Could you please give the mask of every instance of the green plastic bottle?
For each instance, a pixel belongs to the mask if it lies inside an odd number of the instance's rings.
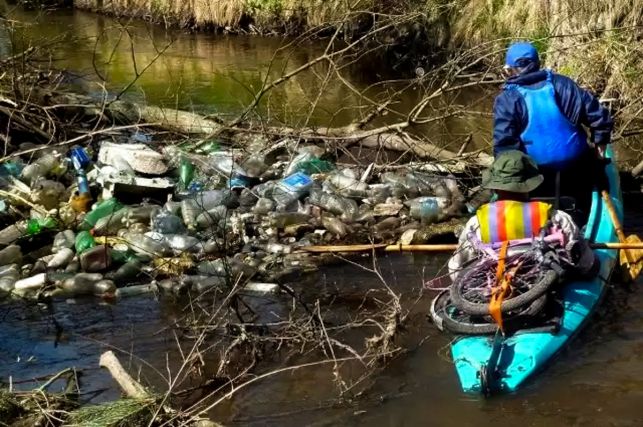
[[[75,248],[78,255],[85,251],[97,245],[94,238],[89,231],[81,231],[76,235],[75,244]]]
[[[124,207],[116,198],[109,198],[111,199],[104,200],[100,202],[95,205],[93,210],[87,213],[84,218],[82,223],[80,225],[79,229],[84,230],[88,230],[94,227],[98,220],[114,213],[118,211]]]
[[[185,191],[194,178],[195,171],[195,167],[193,163],[189,159],[182,157],[180,162],[179,169],[179,191]]]
[[[57,224],[55,220],[50,217],[45,218],[32,218],[27,221],[26,230],[26,235],[35,235],[40,233],[46,229],[54,229]]]

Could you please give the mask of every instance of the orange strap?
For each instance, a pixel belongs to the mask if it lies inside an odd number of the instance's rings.
[[[505,277],[505,268],[506,264],[505,262],[508,250],[509,242],[504,240],[500,249],[496,277],[496,282],[492,292],[492,294],[489,306],[489,312],[491,316],[498,325],[501,330],[503,329],[501,306],[503,300],[510,288],[510,277]]]

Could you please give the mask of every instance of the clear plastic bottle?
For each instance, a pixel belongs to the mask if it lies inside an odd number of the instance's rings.
[[[165,209],[161,209],[156,215],[152,217],[151,227],[152,231],[163,234],[175,234],[184,232],[185,228],[181,218],[171,213]]]
[[[313,190],[308,199],[309,203],[320,207],[323,209],[336,215],[342,215],[343,220],[350,220],[358,214],[358,206],[355,201],[335,194],[324,192],[320,190]]]
[[[337,172],[329,176],[327,180],[341,195],[348,197],[354,197],[363,198],[367,196],[368,185],[360,181],[353,177],[349,176],[345,173]]]
[[[224,206],[220,205],[210,209],[209,210],[198,215],[196,219],[197,224],[200,229],[204,229],[216,226],[223,219],[229,214],[229,210]]]
[[[61,162],[60,156],[53,154],[45,154],[28,165],[23,169],[21,175],[22,179],[29,183],[33,182],[39,178],[45,177],[50,174],[54,174],[59,175],[65,172],[65,167],[63,162]]]
[[[17,263],[18,265],[22,260],[22,252],[20,246],[16,245],[11,245],[1,250],[0,251],[0,266]]]
[[[194,252],[198,252],[202,249],[202,245],[199,239],[195,237],[186,235],[178,234],[167,236],[167,240],[170,248],[176,252],[174,253]]]
[[[438,222],[445,216],[445,212],[449,205],[449,199],[445,197],[422,197],[410,200],[405,203],[410,209],[410,216],[421,221],[422,223],[427,224]]]

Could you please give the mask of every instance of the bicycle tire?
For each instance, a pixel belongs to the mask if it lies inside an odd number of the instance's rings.
[[[478,322],[455,319],[448,308],[451,302],[449,290],[445,290],[436,296],[431,303],[429,315],[432,321],[440,331],[448,331],[455,334],[466,335],[487,335],[495,333],[498,327],[493,321]],[[547,301],[546,294],[537,299],[523,312],[504,320],[507,324],[516,321],[535,316],[543,310]],[[451,306],[452,308],[457,310],[457,307]]]
[[[501,305],[500,310],[503,313],[515,311],[533,302],[545,294],[559,279],[559,275],[554,270],[547,270],[541,279],[525,292],[515,297],[504,300]],[[464,287],[466,282],[467,274],[465,273],[464,277],[451,285],[449,289],[451,299],[453,303],[457,308],[470,315],[477,316],[485,315],[489,313],[489,303],[477,303],[467,300],[464,296]]]

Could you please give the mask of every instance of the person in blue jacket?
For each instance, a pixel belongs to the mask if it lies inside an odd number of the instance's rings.
[[[494,104],[494,155],[509,150],[521,150],[534,159],[546,180],[535,196],[553,196],[557,194],[575,197],[578,208],[588,215],[591,198],[591,191],[596,183],[594,179],[599,169],[596,150],[602,158],[606,146],[610,141],[613,124],[609,111],[601,105],[595,96],[582,88],[570,78],[540,67],[539,55],[535,47],[529,42],[515,42],[508,47],[504,69],[507,79],[502,91],[496,98]],[[589,141],[597,149],[591,148],[585,128],[589,128]]]

